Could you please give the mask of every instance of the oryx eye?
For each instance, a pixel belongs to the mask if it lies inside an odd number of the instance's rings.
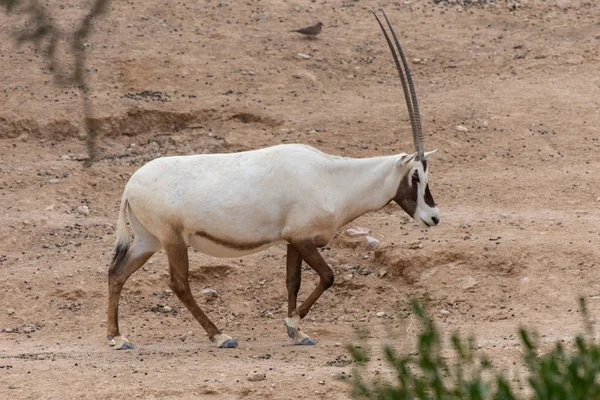
[[[412,177],[412,181],[414,184],[418,184],[420,181],[419,175],[417,170],[416,169]]]

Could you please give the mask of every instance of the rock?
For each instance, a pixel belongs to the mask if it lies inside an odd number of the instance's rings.
[[[379,272],[378,276],[381,278],[382,278],[387,275],[387,271],[384,269],[383,269]]]
[[[366,248],[369,250],[374,250],[378,248],[380,244],[379,240],[376,239],[370,236],[366,236],[365,240],[366,242]]]
[[[48,183],[55,184],[59,182],[60,180],[61,179],[54,178],[49,180],[48,179]]]
[[[168,306],[163,306],[161,311],[165,313],[168,313],[172,311],[172,307]]]
[[[32,223],[28,220],[23,220],[22,223],[24,226],[28,226]]]
[[[422,63],[423,60],[420,58],[415,57],[415,58],[412,59],[413,63],[420,64],[418,63]]]
[[[65,155],[61,156],[61,159],[65,161],[70,160],[71,160],[71,157],[68,155]]]
[[[80,214],[81,215],[87,216],[90,214],[90,210],[88,206],[84,205],[83,205],[76,207],[76,212]]]
[[[266,375],[257,373],[252,375],[247,378],[249,382],[256,382],[261,381],[266,379]]]
[[[597,197],[596,200],[596,202],[600,202],[600,197]]]
[[[299,53],[298,56],[303,59],[309,59],[313,56],[307,54],[301,53]]]
[[[346,281],[351,281],[354,277],[355,276],[351,273],[347,273],[349,274],[344,274],[343,276],[343,280]]]
[[[371,231],[367,228],[360,227],[357,227],[353,228],[349,228],[344,231],[345,235],[353,237],[353,236],[368,235]]]
[[[444,309],[440,309],[439,312],[440,314],[445,315],[449,315],[450,313],[449,311]]]
[[[468,290],[471,289],[476,286],[478,282],[471,276],[467,276],[459,280],[460,282],[458,285],[458,287],[464,290]]]
[[[469,130],[468,128],[462,125],[458,125],[454,128],[459,132],[468,132]]]
[[[310,72],[305,70],[301,70],[301,71],[294,72],[292,75],[293,78],[300,79],[306,79],[315,83],[317,82],[317,79],[315,75]]]
[[[409,245],[409,249],[413,249],[413,250],[417,249],[421,249],[422,247],[422,243],[418,241],[416,242],[414,242]]]
[[[44,209],[47,211],[53,211],[55,206],[55,203],[53,203]]]
[[[382,311],[379,312],[378,313],[377,311],[376,316],[381,318],[382,317],[386,316],[386,313]]]
[[[14,315],[16,312],[16,310],[12,308],[8,308],[7,310],[7,314],[10,315]]]
[[[213,289],[208,288],[203,290],[202,291],[201,293],[206,296],[215,298],[218,297],[218,293],[217,291]]]
[[[12,328],[6,328],[5,327],[4,332],[9,333],[11,333],[15,330]]]

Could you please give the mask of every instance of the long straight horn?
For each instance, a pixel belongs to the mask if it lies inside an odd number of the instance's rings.
[[[405,56],[393,28],[390,23],[384,10],[381,9],[389,28],[401,58],[404,71],[401,66],[398,57],[390,39],[385,29],[375,12],[371,11],[375,17],[382,31],[390,49],[399,74],[410,118],[413,136],[413,140],[418,160],[424,159],[424,152],[423,145],[422,130],[417,98],[411,73]],[[406,71],[406,79],[403,72]]]

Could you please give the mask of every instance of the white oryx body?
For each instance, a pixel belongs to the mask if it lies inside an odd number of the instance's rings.
[[[160,249],[164,249],[169,262],[169,286],[206,331],[210,339],[222,348],[237,347],[237,342],[220,331],[197,305],[189,285],[188,246],[215,257],[238,257],[260,251],[278,243],[287,243],[286,272],[286,285],[288,293],[288,312],[285,321],[289,336],[295,344],[310,345],[317,344],[298,327],[315,302],[334,282],[333,272],[318,250],[332,239],[337,229],[367,212],[381,208],[393,200],[420,225],[433,226],[439,224],[439,213],[429,189],[427,159],[430,154],[424,151],[421,123],[416,95],[409,68],[397,38],[384,13],[402,62],[403,68],[386,31],[376,16],[393,56],[401,81],[411,122],[416,153],[358,159],[332,156],[306,145],[286,144],[241,153],[163,157],[150,162],[133,174],[124,191],[119,212],[115,254],[109,269],[109,296],[107,318],[107,336],[111,344],[120,349],[132,349],[131,344],[119,333],[118,320],[119,297],[126,280]],[[297,308],[297,295],[300,288],[303,260],[320,276],[319,284]],[[128,216],[135,238],[132,245],[127,225]]]
[[[368,211],[379,209],[389,203],[395,196],[401,181],[410,166],[399,163],[406,155],[356,159],[331,156],[305,145],[291,144],[238,153],[164,157],[150,162],[141,168],[132,176],[125,189],[123,199],[128,202],[130,210],[143,227],[160,240],[177,228],[186,244],[203,253],[217,257],[238,257],[263,250],[272,245],[292,238],[311,239],[322,245],[329,242],[338,228]],[[430,210],[429,215],[436,215],[435,210]]]

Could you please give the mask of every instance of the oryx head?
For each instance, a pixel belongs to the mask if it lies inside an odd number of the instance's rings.
[[[410,70],[404,54],[397,37],[383,9],[381,9],[398,50],[399,58],[389,37],[383,25],[375,13],[373,13],[381,28],[393,56],[400,78],[407,106],[412,129],[414,145],[416,152],[410,155],[402,155],[395,164],[402,172],[402,178],[395,196],[393,200],[420,225],[429,227],[439,224],[439,212],[429,189],[428,180],[428,169],[427,158],[436,151],[424,152],[421,122],[416,93]]]

